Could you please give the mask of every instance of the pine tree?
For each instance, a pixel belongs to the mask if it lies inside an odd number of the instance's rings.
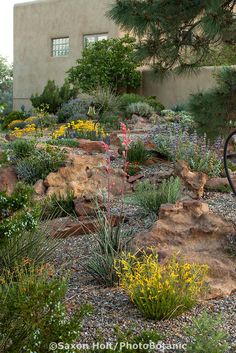
[[[152,63],[156,73],[163,74],[171,69],[176,68],[180,71],[196,68],[208,54],[212,47],[225,43],[232,45],[236,45],[236,20],[233,9],[236,4],[236,0],[151,0],[116,0],[109,11],[108,16],[112,19],[126,31],[130,31],[140,39],[137,53],[141,59]]]

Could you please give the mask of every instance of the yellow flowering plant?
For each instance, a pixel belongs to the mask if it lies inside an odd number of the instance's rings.
[[[8,128],[12,130],[18,125],[24,122],[23,120],[16,120],[12,121],[9,125],[8,123]]]
[[[11,136],[12,135],[16,137],[19,138],[23,136],[28,134],[32,134],[36,132],[37,130],[35,124],[30,124],[25,127],[26,128],[21,129],[19,128],[15,128],[13,132],[12,130]]]
[[[52,136],[54,139],[63,138],[82,138],[94,140],[100,140],[104,139],[107,135],[107,134],[104,130],[100,125],[100,124],[90,120],[79,120],[77,121],[73,121],[69,123],[62,125],[55,131],[54,132]]]
[[[153,253],[149,254],[142,252],[141,256],[137,257],[129,253],[116,261],[115,266],[120,281],[120,285],[124,288],[130,297],[132,302],[136,305],[144,316],[153,319],[159,320],[177,316],[195,305],[199,296],[204,292],[205,286],[205,281],[208,269],[206,265],[184,263],[183,261],[177,262],[176,258],[174,257],[163,264],[159,264],[158,255]]]

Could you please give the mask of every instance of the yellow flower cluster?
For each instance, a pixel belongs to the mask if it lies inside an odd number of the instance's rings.
[[[30,124],[25,127],[26,128],[21,129],[19,128],[15,128],[13,132],[11,134],[19,138],[23,136],[24,135],[31,134],[35,132],[36,132],[37,129],[36,128],[35,124]]]
[[[23,122],[23,120],[16,120],[12,121],[12,122],[8,124],[8,128],[10,129],[14,129],[15,125],[16,125]]]
[[[34,123],[38,118],[34,116],[32,116],[28,118],[24,120],[24,121],[28,123],[29,122],[30,123]]]
[[[73,132],[76,136],[81,137],[88,138],[89,135],[99,136],[102,138],[106,136],[107,135],[104,130],[99,124],[95,124],[93,121],[89,120],[80,120],[76,121],[73,121],[70,123],[63,125],[62,125],[53,133],[52,137],[55,139],[62,137],[66,137],[71,134],[73,135]]]
[[[121,285],[127,292],[134,303],[146,317],[159,320],[179,315],[186,310],[191,308],[195,304],[198,297],[203,291],[205,287],[205,283],[208,267],[205,265],[193,264],[178,262],[174,258],[161,265],[156,254],[147,255],[144,251],[141,257],[137,258],[134,255],[130,254],[115,263],[115,267],[120,280]]]

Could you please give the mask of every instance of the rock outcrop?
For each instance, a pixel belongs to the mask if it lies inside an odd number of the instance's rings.
[[[161,206],[158,220],[149,232],[140,234],[135,238],[134,243],[135,248],[147,249],[151,247],[157,248],[162,258],[172,256],[174,253],[190,262],[204,263],[209,266],[209,276],[208,280],[210,288],[209,297],[214,297],[229,294],[236,289],[236,260],[228,255],[224,248],[228,236],[236,237],[236,229],[234,224],[216,214],[210,212],[207,204],[196,200],[190,200],[174,204],[166,204]]]
[[[195,172],[191,171],[186,161],[181,160],[176,163],[175,170],[175,174],[181,178],[184,188],[184,193],[194,199],[198,199],[202,197],[204,193],[204,187],[208,179],[207,175],[201,172]]]
[[[8,166],[9,167],[4,167],[0,169],[0,192],[5,192],[9,195],[11,195],[14,190],[16,184],[18,180],[17,181],[17,176],[14,167]]]
[[[86,197],[90,199],[99,193],[99,191],[108,187],[108,181],[107,164],[105,156],[101,154],[93,155],[95,156],[70,154],[70,158],[66,166],[61,168],[56,173],[50,173],[44,181],[44,184],[47,188],[47,195],[57,194],[58,195],[66,195],[68,191],[73,191],[76,198],[77,197]],[[132,188],[126,181],[125,173],[120,169],[115,169],[111,168],[110,173],[110,192],[114,195],[120,195],[124,190],[128,191]]]

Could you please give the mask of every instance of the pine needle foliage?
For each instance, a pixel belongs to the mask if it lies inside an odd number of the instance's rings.
[[[162,75],[171,69],[178,67],[180,72],[195,68],[199,66],[208,53],[212,45],[219,45],[223,43],[227,43],[231,45],[235,44],[236,23],[233,11],[236,1],[228,0],[216,0],[212,1],[206,0],[182,0],[177,2],[169,0],[116,0],[109,11],[107,15],[125,30],[130,31],[136,36],[140,38],[140,42],[137,53],[141,60],[151,61],[157,73]]]

